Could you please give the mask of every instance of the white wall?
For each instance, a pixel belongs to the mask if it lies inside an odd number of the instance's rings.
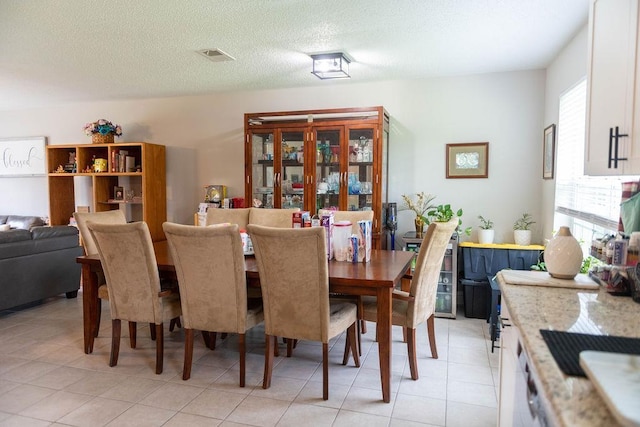
[[[559,109],[559,99],[562,94],[586,77],[588,56],[588,30],[586,24],[557,56],[547,69],[545,97],[544,127],[553,124],[558,125]],[[555,180],[544,180],[542,189],[543,195],[542,203],[544,228],[543,233],[544,238],[551,238],[554,226]],[[540,131],[540,142],[544,137]]]
[[[480,213],[496,222],[496,242],[513,242],[512,223],[524,212],[528,212],[541,224],[542,211],[541,146],[545,106],[545,70],[529,71],[361,84],[334,82],[322,87],[239,92],[187,97],[76,104],[26,111],[0,112],[0,137],[43,135],[49,137],[49,144],[90,142],[81,130],[85,122],[105,118],[123,126],[123,141],[147,141],[167,145],[168,219],[189,224],[207,184],[226,184],[232,196],[241,196],[243,192],[243,114],[249,112],[384,105],[391,115],[390,156],[390,201],[400,202],[400,194],[424,191],[437,195],[436,203],[451,203],[454,208],[464,208],[463,225],[477,227]],[[14,179],[0,177],[0,213],[33,214],[47,215],[48,205],[45,178]],[[445,144],[452,143],[489,141],[489,179],[445,179]],[[399,233],[412,229],[412,214],[402,211],[399,216]],[[540,225],[534,229],[534,241],[541,241]],[[478,239],[474,230],[472,240]]]

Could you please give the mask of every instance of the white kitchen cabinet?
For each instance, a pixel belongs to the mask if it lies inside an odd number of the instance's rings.
[[[498,427],[512,426],[514,417],[514,408],[515,385],[519,367],[516,354],[516,349],[518,340],[514,325],[509,318],[509,314],[504,303],[500,317],[501,326],[500,343],[499,397],[498,418]]]
[[[640,58],[636,51],[638,45],[638,0],[593,0],[590,5],[589,26],[589,45],[585,171],[586,175],[621,175],[640,174],[640,86],[640,68],[637,63]]]

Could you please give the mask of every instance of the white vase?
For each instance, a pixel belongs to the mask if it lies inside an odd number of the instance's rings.
[[[568,227],[562,226],[559,230],[554,238],[549,241],[544,251],[544,259],[547,270],[552,277],[562,279],[573,279],[580,271],[583,259],[583,252],[577,240],[572,235]]]
[[[480,244],[489,244],[493,243],[494,237],[494,230],[492,229],[479,229],[478,232],[478,239]]]
[[[527,246],[531,244],[531,230],[514,230],[514,240],[516,245],[525,246]]]

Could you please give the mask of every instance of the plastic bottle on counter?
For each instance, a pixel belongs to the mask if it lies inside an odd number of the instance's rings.
[[[622,266],[626,265],[627,261],[627,254],[628,240],[623,238],[619,234],[613,242],[613,256],[612,263],[617,266]]]
[[[604,258],[604,262],[607,264],[613,264],[614,248],[614,243],[615,239],[612,235],[607,241],[605,246],[604,253],[605,257]]]
[[[626,265],[629,266],[636,266],[639,260],[639,249],[637,246],[633,245],[630,244],[627,249],[627,258]]]

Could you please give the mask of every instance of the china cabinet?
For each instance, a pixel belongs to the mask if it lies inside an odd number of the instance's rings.
[[[68,224],[73,213],[77,208],[76,196],[84,190],[90,192],[89,210],[93,212],[122,209],[128,221],[145,221],[148,225],[153,241],[165,239],[161,224],[166,220],[166,179],[165,146],[142,142],[127,142],[106,144],[47,145],[47,158],[50,218],[51,225],[59,225]]]
[[[585,175],[627,175],[640,173],[640,136],[637,128],[640,124],[640,98],[638,92],[640,88],[640,70],[637,52],[639,34],[638,29],[638,16],[640,12],[637,0],[593,0],[590,7],[589,26],[589,44],[585,165]]]
[[[245,204],[267,208],[287,208],[296,207],[314,214],[320,209],[355,210],[374,210],[372,233],[374,247],[379,248],[382,225],[382,204],[387,198],[387,169],[389,116],[383,107],[372,107],[245,114]]]
[[[438,281],[436,297],[435,314],[436,317],[456,318],[457,304],[457,270],[458,234],[453,234],[445,252]],[[410,251],[418,252],[423,239],[416,237],[415,231],[411,231],[404,234],[405,250]],[[411,269],[415,267],[415,259]]]

